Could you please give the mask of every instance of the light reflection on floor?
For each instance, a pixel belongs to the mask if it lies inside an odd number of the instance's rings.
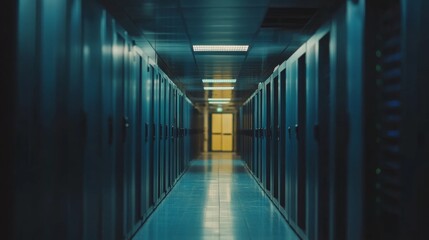
[[[229,239],[233,240],[250,239],[299,239],[291,229],[245,168],[243,162],[232,153],[207,153],[197,160],[192,161],[190,168],[133,239],[137,240],[182,239],[190,240],[205,239]]]

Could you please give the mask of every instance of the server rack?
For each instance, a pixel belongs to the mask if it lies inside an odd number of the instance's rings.
[[[278,184],[279,188],[279,203],[282,208],[285,208],[286,200],[286,149],[284,148],[286,139],[286,113],[287,115],[286,108],[286,69],[283,63],[279,68],[280,73],[279,76],[279,87],[278,91],[279,91],[278,101],[279,101],[277,110],[278,112],[278,136],[279,140],[278,147],[278,154],[279,168],[278,166],[279,182]]]

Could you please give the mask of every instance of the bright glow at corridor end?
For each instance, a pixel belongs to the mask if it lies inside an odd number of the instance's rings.
[[[246,52],[248,49],[249,45],[193,45],[193,51],[196,52]]]

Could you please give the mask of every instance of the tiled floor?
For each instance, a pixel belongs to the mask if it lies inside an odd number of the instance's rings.
[[[200,159],[192,161],[190,168],[135,236],[134,240],[147,239],[151,240],[174,239],[194,240],[201,239],[232,239],[236,240],[245,239],[265,239],[283,239],[292,240],[299,239],[282,217],[276,208],[265,195],[250,174],[246,170],[242,161],[233,159],[235,156],[231,153],[210,153],[205,155]]]

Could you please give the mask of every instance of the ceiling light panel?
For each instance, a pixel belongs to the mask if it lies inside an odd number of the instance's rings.
[[[202,79],[202,82],[205,83],[235,83],[236,81],[236,79]]]
[[[209,102],[209,104],[217,104],[215,105],[220,104],[229,104],[229,102]]]
[[[234,89],[233,85],[232,87],[204,87],[204,90],[232,90]]]
[[[193,51],[196,52],[246,52],[248,49],[249,45],[193,45]]]
[[[208,98],[208,101],[229,101],[232,99],[228,98]]]

